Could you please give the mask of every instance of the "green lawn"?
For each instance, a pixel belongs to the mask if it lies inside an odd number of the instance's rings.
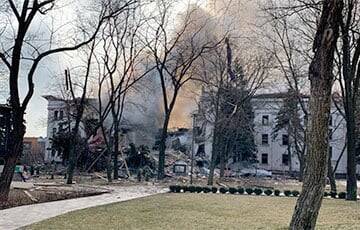
[[[38,223],[25,229],[28,229],[107,229],[205,229],[286,229],[292,214],[296,199],[284,197],[274,197],[238,195],[204,194],[163,194],[135,200],[82,210],[73,212]],[[360,229],[360,202],[349,202],[342,200],[325,199],[323,204],[318,222],[317,229]]]

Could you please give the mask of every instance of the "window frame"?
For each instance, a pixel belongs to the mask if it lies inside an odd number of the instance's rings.
[[[269,165],[269,154],[267,153],[262,153],[261,156],[261,164],[264,165]],[[264,157],[266,157],[265,160],[266,158],[266,163],[264,163]]]
[[[261,142],[263,146],[268,146],[269,144],[269,134],[261,134]],[[264,138],[266,135],[266,142],[264,142]]]

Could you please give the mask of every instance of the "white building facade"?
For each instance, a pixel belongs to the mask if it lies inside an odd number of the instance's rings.
[[[290,148],[291,155],[289,160],[289,151],[288,146],[291,141],[286,130],[280,130],[275,137],[273,135],[276,124],[276,118],[284,100],[285,94],[262,94],[254,96],[251,101],[253,107],[254,117],[254,131],[255,141],[257,148],[257,168],[268,170],[274,172],[283,173],[291,171],[296,172],[300,172],[300,165],[298,157],[294,152],[295,150]],[[329,144],[332,157],[331,161],[333,168],[338,163],[336,174],[346,175],[346,170],[347,162],[345,141],[346,139],[346,122],[333,104],[331,111],[331,117],[329,127],[330,131]],[[195,113],[194,127],[198,130],[199,135],[195,138],[195,153],[204,153],[209,160],[212,152],[212,141],[213,125],[203,119],[201,115]],[[299,109],[301,119],[303,120],[304,114],[301,113],[301,109]],[[357,167],[357,173],[360,174],[360,164]],[[306,107],[308,103],[308,98],[304,98]],[[230,158],[229,163],[232,163]]]
[[[49,162],[53,161],[57,162],[61,162],[62,160],[58,153],[52,149],[51,138],[60,130],[64,129],[68,123],[68,127],[72,128],[75,122],[74,120],[75,108],[72,102],[68,100],[61,99],[54,96],[43,96],[48,102],[47,111],[48,109],[47,128],[47,134],[45,146],[46,149],[44,159],[45,162]],[[96,112],[92,108],[96,108],[91,106],[86,106],[85,108],[83,117],[91,117],[96,118]],[[79,132],[81,136],[85,136],[85,131],[84,126],[81,122]],[[87,104],[96,106],[96,100],[92,99],[87,99]]]

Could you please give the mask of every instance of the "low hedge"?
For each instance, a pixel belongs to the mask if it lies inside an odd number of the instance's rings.
[[[273,191],[269,189],[265,190],[264,193],[268,196],[272,195]]]
[[[332,198],[336,198],[337,194],[336,192],[330,192],[330,195]]]
[[[188,186],[180,186],[181,191],[185,193],[186,191],[187,193],[188,187]]]
[[[171,192],[176,193],[180,193],[181,192],[181,188],[183,188],[179,185],[170,185],[169,188]]]
[[[324,197],[329,197],[330,195],[331,194],[325,191],[324,193]]]
[[[201,193],[203,191],[203,187],[197,186],[196,185],[195,190],[197,193]]]
[[[346,199],[346,192],[341,192],[338,194],[338,198],[341,199]]]
[[[188,186],[188,189],[187,189],[190,193],[194,193],[196,190],[195,186]]]
[[[299,191],[295,190],[294,190],[291,192],[294,197],[298,197],[300,193]]]
[[[220,193],[225,194],[228,192],[228,189],[224,187],[222,187],[219,189]]]
[[[255,188],[254,191],[255,194],[257,195],[261,195],[263,192],[263,190],[259,188]]]
[[[229,189],[229,193],[232,194],[233,194],[237,193],[237,189],[233,187],[230,187]]]
[[[240,186],[237,190],[238,193],[240,194],[244,194],[245,193],[245,189],[241,187]]]
[[[203,187],[203,192],[205,193],[209,193],[213,190],[209,187]]]
[[[274,193],[275,196],[280,196],[280,190],[275,190]]]
[[[175,192],[175,189],[176,185],[171,185],[169,186],[170,192]]]
[[[285,190],[284,193],[284,195],[288,197],[291,196],[292,192],[289,190]]]
[[[263,193],[268,196],[270,196],[273,194],[276,196],[280,196],[280,190],[274,190],[274,191],[269,189],[263,190],[259,188],[246,188],[240,187],[236,188],[232,187],[228,188],[224,187],[217,188],[217,187],[200,186],[196,186],[190,185],[191,186],[177,185],[170,185],[169,188],[170,192],[175,193],[187,192],[194,193],[217,193],[218,191],[223,194],[229,193],[232,194],[243,194],[245,193],[249,195],[253,194],[253,193],[257,195],[262,195]],[[324,192],[324,197],[330,196],[334,198],[338,197],[340,199],[346,199],[346,193],[342,192],[338,194],[333,192],[327,193],[329,192]],[[300,192],[296,190],[291,191],[289,190],[285,190],[284,193],[285,196],[290,197],[290,196],[297,197],[300,195]]]
[[[255,191],[251,188],[246,188],[245,190],[248,195],[250,195]]]
[[[217,193],[218,189],[217,187],[212,187],[211,189],[212,193]]]

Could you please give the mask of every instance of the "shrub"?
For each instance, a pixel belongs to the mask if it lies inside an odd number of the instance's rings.
[[[180,193],[181,191],[182,186],[178,185],[175,186],[175,191],[176,193]]]
[[[190,193],[194,193],[196,190],[195,186],[190,186],[189,185],[188,190]]]
[[[170,185],[169,188],[170,192],[175,192],[175,187],[177,186],[173,185]]]
[[[185,186],[180,186],[181,191],[185,193],[187,191],[188,187],[184,185]]]
[[[245,190],[244,188],[240,187],[238,189],[238,193],[240,194],[244,194]]]
[[[231,194],[235,194],[237,191],[237,189],[232,187],[229,188],[229,193]]]
[[[331,194],[325,191],[324,193],[324,197],[329,197],[330,195]]]
[[[257,195],[261,195],[263,192],[263,190],[259,188],[255,188],[254,191],[255,194]]]
[[[280,196],[280,190],[275,190],[274,193],[275,196]]]
[[[285,190],[284,193],[284,195],[288,197],[291,196],[292,192],[289,190]]]
[[[293,190],[292,193],[293,196],[295,197],[299,196],[300,192],[296,190]]]
[[[252,188],[246,188],[245,190],[247,194],[251,195],[254,191]]]
[[[203,187],[203,192],[206,193],[210,193],[212,191],[211,188],[207,187]]]
[[[201,193],[203,191],[203,187],[197,186],[196,185],[195,190],[197,193]]]
[[[346,193],[345,192],[341,192],[338,194],[338,198],[341,199],[346,199]]]
[[[219,189],[220,193],[224,194],[228,192],[228,189],[224,187],[222,187]]]
[[[331,190],[330,195],[332,198],[336,198],[337,194],[338,193],[332,191]]]
[[[212,187],[211,189],[212,193],[217,193],[218,190],[217,187]]]
[[[169,186],[170,192],[176,193],[180,193],[181,191],[181,186],[177,185],[171,185]]]
[[[272,190],[268,189],[263,192],[268,196],[269,196],[274,192]]]

